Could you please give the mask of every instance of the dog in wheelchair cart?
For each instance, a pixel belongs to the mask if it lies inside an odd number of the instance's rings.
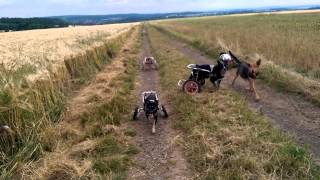
[[[158,65],[157,62],[154,57],[145,57],[145,58],[142,65],[142,70],[146,70],[149,69],[147,70],[153,69],[157,70],[158,69]]]
[[[195,94],[201,92],[201,88],[205,85],[205,81],[206,79],[210,79],[211,83],[213,84],[215,88],[219,89],[221,81],[223,80],[224,76],[224,75],[228,69],[228,67],[229,63],[233,60],[229,53],[223,53],[220,53],[219,60],[218,58],[217,64],[213,65],[205,64],[190,64],[186,67],[192,70],[191,74],[188,79],[189,80],[181,80],[178,82],[178,86],[182,87],[182,90],[187,93],[191,94]]]
[[[134,111],[133,118],[135,120],[137,120],[142,112],[144,112],[145,116],[148,120],[150,120],[150,116],[153,116],[153,120],[152,133],[155,133],[156,131],[156,125],[158,120],[158,116],[159,114],[166,118],[168,117],[168,114],[164,106],[165,105],[160,104],[157,92],[153,91],[146,91],[142,93],[142,101],[143,107],[136,107]]]

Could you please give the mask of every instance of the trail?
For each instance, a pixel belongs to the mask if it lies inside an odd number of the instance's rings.
[[[187,163],[177,145],[176,146],[176,141],[180,136],[171,127],[171,123],[174,119],[174,115],[172,115],[170,105],[166,101],[165,96],[161,93],[161,89],[159,85],[160,78],[158,72],[150,69],[151,70],[145,70],[140,72],[139,76],[137,92],[137,102],[141,108],[142,105],[140,96],[142,92],[152,90],[158,91],[160,102],[166,106],[170,117],[166,119],[160,118],[156,127],[156,133],[152,135],[152,122],[147,120],[142,114],[138,120],[129,124],[136,130],[137,134],[135,138],[136,143],[140,149],[140,153],[135,157],[134,162],[135,164],[129,171],[128,179],[142,180],[147,179],[158,180],[177,179],[181,180],[190,179],[190,173],[187,167]],[[143,44],[144,52],[140,62],[141,66],[144,57],[151,56],[151,53],[149,41],[146,29],[144,27],[143,34]]]
[[[228,71],[222,83],[222,88],[230,88],[240,93],[245,96],[250,108],[254,111],[261,113],[268,117],[274,125],[295,138],[300,145],[306,145],[309,147],[315,161],[319,164],[320,162],[320,107],[318,107],[300,97],[282,93],[271,88],[261,82],[257,82],[256,87],[261,99],[259,102],[256,101],[253,94],[244,89],[248,88],[248,83],[240,78],[236,82],[234,87],[230,86],[235,74],[235,69]],[[212,64],[216,62],[208,57],[204,56],[202,52],[184,43],[173,40],[169,43],[181,52],[192,59],[195,63],[202,64]],[[209,82],[207,86],[211,85]]]

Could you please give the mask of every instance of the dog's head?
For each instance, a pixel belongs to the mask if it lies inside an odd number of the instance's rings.
[[[253,63],[249,64],[249,66],[250,76],[255,79],[258,75],[259,73],[259,69],[261,64],[261,60],[260,58],[257,62],[256,60],[256,63]]]

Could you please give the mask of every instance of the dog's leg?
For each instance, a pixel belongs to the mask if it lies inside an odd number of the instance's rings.
[[[248,78],[250,79],[248,79],[249,87],[246,88],[247,91],[253,92],[253,79]]]
[[[253,91],[254,91],[256,100],[260,100],[260,97],[257,92],[255,85],[255,80],[253,80],[253,85],[252,83]]]
[[[251,91],[253,91],[255,95],[255,99],[258,100],[260,100],[260,96],[258,94],[256,90],[255,84],[255,80],[253,79],[249,79]]]
[[[249,87],[245,89],[252,92],[253,86],[253,80],[249,78],[248,80],[249,84]]]
[[[153,122],[152,133],[155,133],[156,131],[156,126],[158,119],[158,115],[157,114],[153,114],[154,120]]]
[[[237,71],[236,75],[233,80],[232,85],[233,86],[234,86],[235,82],[239,76],[239,73]]]

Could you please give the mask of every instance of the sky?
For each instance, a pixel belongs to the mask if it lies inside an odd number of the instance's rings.
[[[251,0],[0,0],[0,17],[36,17],[62,15],[87,15],[129,13],[160,13],[171,12],[194,11],[203,11],[218,10],[244,8],[253,8],[271,6],[284,6],[307,5],[311,5],[320,4],[320,0],[261,0],[257,1]]]

